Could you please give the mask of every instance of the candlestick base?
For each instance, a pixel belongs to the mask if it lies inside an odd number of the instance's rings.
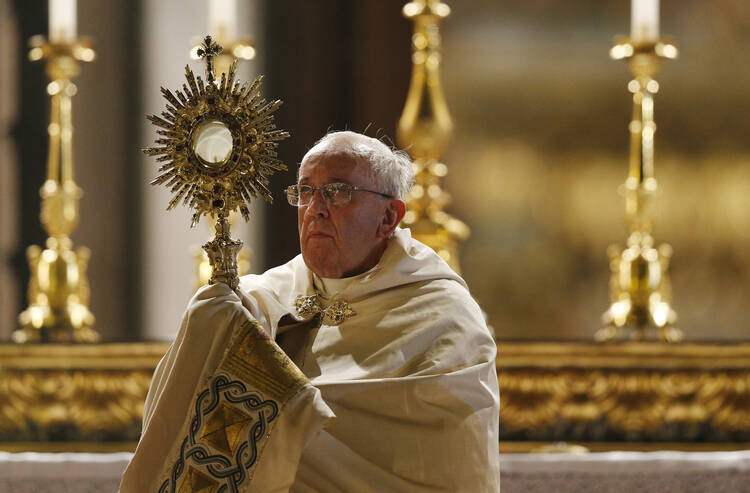
[[[18,320],[21,327],[12,333],[12,341],[19,343],[46,342],[62,343],[71,342],[98,342],[99,334],[92,329],[95,319],[88,307],[90,292],[86,274],[90,250],[84,247],[72,250],[72,241],[65,235],[48,238],[45,250],[35,245],[30,246],[27,251],[31,277],[28,288],[29,306],[19,315]]]
[[[611,274],[610,287],[612,303],[602,317],[605,326],[595,334],[595,340],[602,342],[618,340],[640,340],[657,339],[667,342],[680,342],[683,338],[682,331],[672,326],[676,319],[676,314],[671,305],[671,292],[668,271],[672,248],[665,243],[654,249],[652,235],[635,232],[630,235],[625,249],[617,245],[611,245],[608,251],[610,259]]]

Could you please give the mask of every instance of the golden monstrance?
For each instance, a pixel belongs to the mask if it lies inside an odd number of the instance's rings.
[[[197,53],[206,62],[206,83],[186,65],[186,84],[174,92],[162,87],[161,91],[167,101],[166,108],[160,116],[147,115],[161,137],[155,140],[157,146],[144,149],[146,155],[155,156],[160,163],[159,174],[150,184],[167,186],[173,195],[167,209],[171,210],[181,202],[194,210],[192,226],[198,223],[203,214],[216,219],[214,239],[203,245],[212,267],[212,274],[209,283],[224,282],[234,289],[238,286],[237,254],[243,242],[231,238],[228,217],[231,212],[238,210],[245,220],[249,220],[248,203],[259,195],[270,203],[272,198],[268,188],[268,176],[279,170],[288,169],[277,157],[278,142],[290,136],[288,132],[276,129],[273,112],[283,103],[279,100],[267,101],[260,96],[261,77],[255,78],[252,84],[236,80],[234,63],[217,81],[214,71],[214,59],[222,52],[222,48],[207,35]]]

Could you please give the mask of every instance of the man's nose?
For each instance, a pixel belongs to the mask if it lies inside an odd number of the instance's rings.
[[[314,214],[324,216],[322,217],[327,217],[329,213],[328,205],[324,197],[321,189],[314,189],[310,204],[308,206],[308,211]]]

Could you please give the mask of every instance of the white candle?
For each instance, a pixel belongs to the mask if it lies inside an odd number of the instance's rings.
[[[211,34],[221,42],[231,41],[235,39],[236,35],[236,17],[237,13],[236,4],[236,0],[209,0],[209,30]]]
[[[76,17],[76,0],[49,0],[48,6],[49,8],[49,30],[48,34],[50,42],[55,43],[72,43],[76,38],[76,30],[77,26]]]
[[[659,34],[659,0],[632,0],[631,5],[631,39],[635,42],[641,42],[654,41],[658,40]]]

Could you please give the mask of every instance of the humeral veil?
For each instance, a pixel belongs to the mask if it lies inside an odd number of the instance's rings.
[[[157,368],[145,406],[142,438],[121,483],[120,493],[167,492],[437,492],[495,492],[499,490],[498,447],[499,396],[495,368],[496,347],[481,312],[464,283],[435,252],[412,238],[408,230],[398,228],[377,266],[351,279],[322,279],[307,269],[301,255],[261,275],[244,276],[236,293],[222,282],[200,289],[190,302],[175,340]]]

